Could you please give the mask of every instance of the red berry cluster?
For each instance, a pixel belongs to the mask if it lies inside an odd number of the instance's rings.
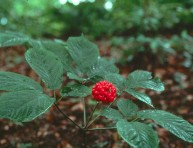
[[[104,103],[108,103],[113,102],[116,96],[116,90],[115,86],[111,83],[107,81],[103,80],[104,81],[101,81],[95,84],[95,85],[92,89],[92,94],[94,98],[96,101],[100,101]]]

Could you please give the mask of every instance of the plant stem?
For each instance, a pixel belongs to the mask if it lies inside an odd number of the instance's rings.
[[[114,98],[114,101],[109,104],[107,108],[110,108],[113,104],[113,103],[117,101],[117,97],[115,100]]]
[[[94,108],[92,113],[91,114],[85,127],[87,130],[87,127],[90,121],[91,120],[96,109],[99,104],[99,103],[98,101]]]
[[[75,126],[82,130],[82,127],[81,127],[75,122],[71,119],[60,109],[56,103],[54,103],[54,104],[59,112],[66,118],[72,122]]]
[[[55,99],[56,97],[56,91],[55,90],[53,91],[54,97]]]
[[[58,99],[57,100],[58,103],[63,97],[64,96],[61,97]]]
[[[90,127],[91,124],[99,117],[100,117],[100,114],[96,116],[87,126],[87,128]]]
[[[140,118],[137,117],[132,120],[130,121],[132,122],[136,121]]]
[[[87,133],[86,133],[88,130],[88,125],[93,116],[94,113],[99,103],[98,101],[94,108],[88,120],[88,122],[86,122],[86,107],[84,106],[86,106],[84,98],[83,97],[83,101],[84,113],[84,131],[83,129],[84,137],[83,135],[84,141],[84,148],[87,148]]]
[[[99,117],[100,117],[100,112],[99,115],[96,116],[87,126],[87,128],[90,127],[91,124]],[[118,100],[116,99],[111,103],[109,104],[107,108],[108,108],[112,105],[114,105],[112,104]]]
[[[83,121],[84,119],[83,127],[86,127],[86,105],[85,98],[82,98],[83,106]]]
[[[97,128],[87,129],[88,131],[99,130],[103,130],[116,129],[116,127],[107,127],[103,128]]]

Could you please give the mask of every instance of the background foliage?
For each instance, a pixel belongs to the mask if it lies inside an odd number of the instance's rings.
[[[193,1],[191,0],[182,1],[178,0],[173,0],[169,1],[163,0],[130,0],[126,1],[118,0],[85,0],[78,5],[78,1],[72,0],[50,0],[49,3],[45,0],[37,1],[39,0],[7,0],[0,2],[0,28],[3,29],[19,30],[25,33],[35,36],[49,35],[58,37],[72,35],[79,35],[82,33],[95,37],[103,37],[113,35],[130,34],[130,32],[137,33],[146,33],[151,31],[156,32],[165,29],[173,29],[178,28],[179,30],[183,29],[182,26],[189,26],[193,25]]]
[[[79,36],[80,34],[84,34],[92,39],[111,38],[111,45],[115,47],[115,51],[122,49],[119,58],[115,58],[118,63],[123,63],[131,61],[134,57],[134,55],[141,53],[158,56],[158,60],[162,63],[164,62],[164,57],[169,54],[173,54],[179,51],[182,53],[185,58],[185,66],[192,69],[192,52],[191,48],[193,44],[191,34],[191,27],[193,24],[193,0],[179,1],[181,0],[173,0],[169,1],[163,0],[130,0],[126,1],[120,0],[51,0],[49,3],[45,0],[40,1],[36,0],[9,0],[5,1],[0,1],[0,30],[9,30],[22,32],[33,37],[50,37],[67,38],[73,35]]]

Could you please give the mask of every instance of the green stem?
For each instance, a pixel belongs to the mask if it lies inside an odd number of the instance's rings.
[[[90,127],[92,123],[94,123],[95,120],[99,117],[100,117],[100,112],[99,115],[98,115],[86,126],[89,127]],[[112,105],[114,105],[112,104],[118,100],[116,98],[114,101],[109,104],[107,108],[108,108]]]
[[[71,119],[60,109],[56,103],[54,103],[54,104],[59,112],[66,118],[72,122],[75,126],[82,130],[82,127],[81,127],[75,122]]]
[[[109,104],[107,108],[110,108],[113,104],[113,103],[117,101],[117,97],[115,100],[114,98],[114,101]]]
[[[89,123],[92,118],[94,113],[96,109],[99,104],[99,103],[98,101],[94,108],[91,114],[85,127],[86,130],[87,128]]]
[[[62,96],[56,101],[58,102],[64,97]]]
[[[62,95],[58,100],[56,97],[56,91],[54,90],[53,92],[55,100],[56,98],[56,103],[60,101],[63,97]]]
[[[87,135],[86,131],[87,131],[85,128],[87,123],[86,122],[87,117],[86,116],[86,105],[85,98],[82,98],[83,108],[83,121],[84,119],[83,123],[84,121],[83,126],[83,130],[84,128],[83,133],[83,140],[84,148],[87,148]]]
[[[54,98],[56,98],[56,91],[54,90],[53,94],[54,92]]]
[[[106,127],[104,128],[96,128],[88,129],[88,131],[101,130],[107,130],[112,129],[116,129],[116,127]]]
[[[91,126],[92,124],[92,122],[93,124],[95,120],[99,117],[100,117],[100,114],[96,116],[87,126],[87,128]]]
[[[136,121],[140,118],[137,117],[132,120],[130,121],[132,122]]]
[[[84,119],[83,127],[86,127],[86,105],[85,98],[82,98],[83,106],[83,121]]]

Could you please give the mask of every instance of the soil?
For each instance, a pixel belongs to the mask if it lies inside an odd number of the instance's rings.
[[[152,101],[156,109],[165,110],[183,118],[193,124],[193,76],[192,78],[193,73],[190,69],[183,67],[182,63],[184,59],[178,54],[168,55],[165,59],[165,63],[160,63],[157,58],[153,58],[149,55],[141,54],[143,55],[138,55],[130,62],[124,65],[117,64],[120,70],[120,73],[125,76],[133,70],[140,69],[151,71],[154,76],[158,76],[165,84],[165,92],[157,93],[153,91],[145,91],[152,99]],[[24,123],[13,123],[12,121],[5,119],[0,119],[0,148],[25,148],[29,147],[38,148],[79,148],[84,147],[84,133],[76,127],[58,112],[57,108],[53,106],[47,113],[30,122]],[[15,72],[32,77],[35,81],[40,81],[34,71],[30,69],[25,61],[24,56],[25,48],[18,46],[16,47],[0,48],[0,71],[10,71]],[[89,131],[87,134],[87,148],[125,148],[129,146],[117,135],[116,130],[99,130],[97,131]],[[68,115],[71,119],[79,124],[82,124],[83,116],[83,108],[81,102],[75,98],[71,99],[63,99],[58,105],[60,109]],[[161,127],[157,125],[156,130],[159,136],[160,141],[159,148],[193,148],[193,144],[185,142],[173,135]],[[103,42],[98,43],[102,55],[108,56],[111,55],[111,47],[107,44]],[[93,126],[93,128],[101,128],[112,123],[110,121],[104,118],[100,117]],[[134,99],[141,109],[149,108],[147,106]],[[125,98],[131,99],[130,95],[124,95]],[[93,105],[90,105],[89,110],[93,109]],[[87,99],[87,105],[90,98],[89,96]]]

